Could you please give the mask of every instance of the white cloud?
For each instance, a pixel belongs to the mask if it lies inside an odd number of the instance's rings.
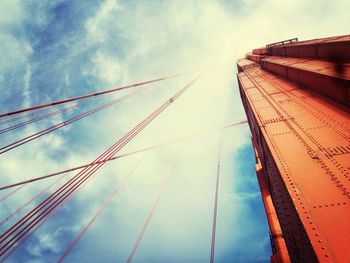
[[[59,243],[55,239],[55,235],[54,235],[46,233],[39,235],[37,241],[39,243],[35,244],[31,243],[27,246],[28,252],[35,256],[42,257],[44,256],[44,252],[45,250],[49,250],[54,253],[58,253],[61,249],[61,247]]]
[[[31,104],[30,88],[31,72],[31,68],[29,63],[26,64],[26,69],[24,77],[24,82],[23,95],[24,99],[23,106],[25,108],[29,107]]]
[[[25,20],[25,17],[26,13],[20,0],[4,0],[0,1],[0,28],[3,27],[10,25],[15,24],[21,23],[24,18]]]
[[[115,13],[123,9],[118,3],[117,0],[105,0],[101,5],[94,16],[88,19],[85,25],[85,29],[87,30],[89,42],[90,41],[102,43],[107,40],[108,33],[105,29],[110,27],[110,25],[115,23]]]
[[[19,36],[19,32],[23,31],[22,27],[27,14],[23,3],[17,0],[13,1],[4,0],[0,2],[0,48],[1,52],[0,67],[0,92],[3,98],[7,98],[11,96],[11,90],[12,88],[14,93],[14,87],[9,88],[6,78],[10,75],[14,75],[19,72],[27,65],[28,70],[28,60],[32,52],[31,45],[26,41],[24,37]]]
[[[122,81],[125,70],[122,65],[117,59],[112,57],[108,54],[103,53],[99,50],[93,57],[92,59],[93,67],[91,74],[94,76],[98,77],[102,83],[105,83],[109,86],[111,86]]]
[[[4,51],[2,54],[2,58],[0,62],[0,71],[3,75],[11,71],[14,71],[20,67],[26,64],[28,58],[32,53],[32,49],[30,45],[26,41],[21,39],[5,33],[1,34],[1,29],[0,32],[0,50]],[[4,87],[0,87],[1,89]]]

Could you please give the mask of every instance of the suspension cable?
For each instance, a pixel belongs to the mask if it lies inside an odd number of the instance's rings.
[[[55,205],[56,201],[54,204],[49,206],[49,207],[44,210],[44,212],[48,212],[45,215],[49,214],[55,208],[51,209],[52,206]],[[185,89],[186,89],[191,85],[187,85],[187,86],[178,92],[173,98],[176,98],[178,95],[183,93]],[[163,106],[167,104],[168,104],[168,102],[163,105],[157,110],[153,113],[157,115],[156,116],[160,114],[160,112],[157,113],[158,110],[164,110],[164,108],[162,109]],[[82,181],[83,183],[91,174],[92,173],[88,174],[88,177],[83,178],[83,180],[79,182],[78,183],[78,188]],[[109,148],[105,153],[100,156],[101,157],[106,154],[109,150]],[[25,233],[24,234],[18,233],[16,236],[19,234],[21,235],[19,236],[23,236]],[[36,219],[39,217],[37,216],[35,219]],[[96,169],[93,171],[92,172],[96,171]],[[192,85],[193,81],[192,83],[189,83]],[[172,102],[170,99],[170,103]],[[60,191],[61,192],[62,192],[61,188]],[[65,198],[67,196],[63,196]],[[35,211],[34,216],[36,213]],[[99,168],[98,166],[97,170]],[[66,191],[65,195],[67,193]],[[61,197],[59,198],[62,198],[62,195]],[[41,216],[41,215],[42,214],[38,215]],[[134,127],[137,128],[139,127]],[[75,190],[74,188],[73,190]],[[70,194],[69,192],[68,194]],[[22,230],[21,232],[23,232]]]
[[[89,116],[104,109],[109,107],[126,99],[144,90],[145,89],[139,89],[141,90],[134,91],[122,97],[113,100],[102,105],[92,109],[84,113],[80,114],[61,122],[37,132],[34,133],[21,139],[15,141],[0,148],[0,154],[2,154],[16,148],[29,142],[42,136],[64,127],[81,119]]]
[[[47,110],[48,109],[44,108],[31,112],[27,112],[21,113],[11,116],[6,116],[2,117],[0,122],[0,126],[3,125],[9,124],[9,123],[17,121],[22,119],[25,118],[36,116],[38,114]]]
[[[77,103],[77,104],[57,110],[53,112],[52,112],[42,115],[32,118],[32,119],[21,122],[6,128],[0,129],[0,134],[2,134],[25,126],[29,124],[37,122],[41,120],[46,119],[55,115],[60,114],[73,109],[76,108],[82,104],[83,103]]]
[[[54,211],[58,211],[58,207],[76,190],[82,186],[86,180],[93,176],[94,173],[102,167],[104,163],[98,164],[100,165],[85,168],[80,172],[38,205],[7,230],[0,236],[0,243],[2,246],[0,249],[0,256],[8,252],[15,244],[44,219]],[[151,122],[184,93],[188,89],[189,89],[199,77],[199,75],[184,87],[178,91],[175,95],[168,100],[138,125],[103,153],[93,162],[99,161],[105,158],[111,158]]]

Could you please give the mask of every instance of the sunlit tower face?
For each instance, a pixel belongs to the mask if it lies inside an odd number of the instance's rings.
[[[349,35],[298,42],[298,39],[291,39],[271,44],[256,49],[237,62],[239,89],[252,134],[252,141],[256,150],[257,164],[257,174],[271,231],[271,238],[274,249],[273,259],[283,262],[316,262],[325,261],[346,262],[349,258],[347,247],[350,241],[347,234],[350,230],[350,210],[346,207],[350,197],[349,187],[350,119],[349,111],[350,105],[349,93],[350,72],[345,70],[350,60],[350,46]]]

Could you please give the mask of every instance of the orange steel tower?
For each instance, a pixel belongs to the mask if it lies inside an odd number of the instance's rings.
[[[304,41],[299,41],[295,38],[275,43],[253,50],[252,54],[247,54],[245,59],[237,61],[239,90],[251,131],[257,162],[256,167],[258,179],[271,233],[273,248],[272,262],[350,262],[350,51],[350,35]]]

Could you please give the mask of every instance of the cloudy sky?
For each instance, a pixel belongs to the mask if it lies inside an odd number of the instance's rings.
[[[288,38],[308,39],[344,34],[348,34],[350,2],[346,0],[328,1],[297,0],[293,1],[265,0],[175,0],[169,1],[147,0],[64,1],[0,0],[0,112],[4,112],[184,71],[201,71],[212,65],[190,89],[120,152],[125,153],[145,147],[216,128],[245,119],[237,88],[235,61],[253,48]],[[211,133],[142,154],[135,155],[108,163],[54,216],[12,254],[8,262],[55,262],[115,187],[141,159],[135,171],[103,213],[66,258],[66,262],[125,262],[166,177],[170,176],[166,188],[134,258],[134,262],[209,262],[212,216],[219,138],[219,133]],[[1,155],[0,160],[0,185],[50,173],[90,162],[195,77],[196,73],[187,75],[146,86],[145,90],[107,109]],[[222,161],[218,211],[216,250],[216,262],[268,262],[271,251],[266,220],[255,175],[253,154],[248,126],[242,125],[223,131]],[[0,147],[126,94],[126,91],[94,99],[64,113],[8,133],[1,134]],[[0,203],[0,221],[39,192],[54,182],[56,178],[26,186]],[[0,227],[2,233],[45,196],[42,196]],[[47,195],[75,173],[71,173],[47,192]],[[1,191],[0,198],[5,196],[11,191]]]

